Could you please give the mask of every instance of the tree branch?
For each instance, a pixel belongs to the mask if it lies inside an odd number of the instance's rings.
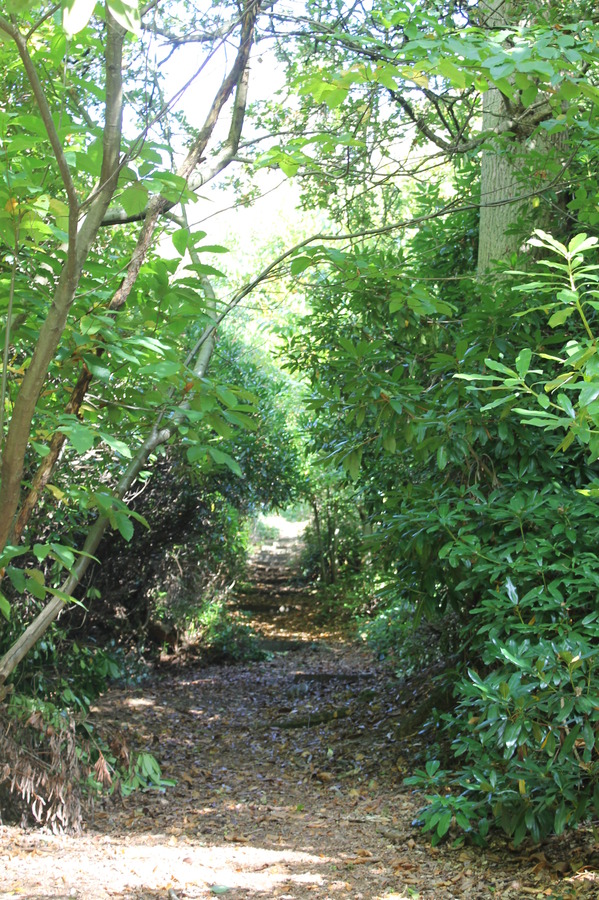
[[[0,507],[2,514],[0,521],[0,549],[3,549],[12,530],[13,520],[19,504],[23,466],[35,409],[50,365],[62,336],[79,281],[83,265],[116,185],[118,156],[120,144],[120,122],[122,103],[122,88],[121,79],[123,30],[108,13],[107,20],[106,63],[107,67],[106,131],[101,176],[102,186],[78,234],[78,204],[73,183],[54,125],[46,98],[22,36],[11,26],[12,34],[31,84],[41,117],[46,127],[69,198],[69,235],[66,260],[47,315],[41,327],[30,364],[26,371],[15,401],[2,458],[0,493]],[[0,19],[0,30],[5,30],[5,20]]]
[[[78,207],[78,199],[67,161],[55,127],[50,108],[43,88],[32,60],[28,52],[26,39],[15,26],[3,17],[0,17],[0,30],[12,38],[16,46],[32,90],[34,98],[56,159],[68,200],[70,216],[77,215]]]

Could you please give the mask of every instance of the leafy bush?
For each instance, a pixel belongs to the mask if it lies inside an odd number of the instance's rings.
[[[396,668],[399,676],[409,677],[429,666],[445,662],[456,652],[460,643],[459,621],[455,615],[448,614],[431,619],[421,617],[415,604],[396,594],[396,584],[376,590],[372,599],[372,611],[369,617],[360,619],[360,633],[380,658],[388,659]]]
[[[55,831],[79,829],[83,807],[100,794],[117,792],[125,796],[138,789],[165,788],[174,782],[164,780],[157,760],[147,752],[131,753],[123,743],[118,750],[116,744],[97,734],[84,715],[68,713],[63,706],[21,694],[12,694],[8,703],[0,708],[0,750],[3,762],[0,772],[0,818],[34,822],[47,825]]]
[[[221,597],[205,600],[187,624],[187,632],[208,654],[213,660],[238,662],[264,659],[265,655],[252,628],[247,624],[242,622],[227,609],[225,600]]]
[[[456,758],[464,761],[459,772],[443,772],[435,765],[416,773],[411,782],[433,790],[422,816],[426,827],[439,841],[454,822],[472,835],[485,836],[490,818],[518,844],[529,834],[536,842],[599,813],[599,675],[597,667],[599,560],[597,553],[599,530],[594,499],[599,492],[585,458],[597,456],[594,397],[597,393],[596,347],[585,313],[594,315],[596,290],[581,291],[581,283],[597,284],[596,266],[583,267],[583,253],[598,242],[580,234],[565,247],[542,233],[537,244],[555,251],[565,262],[549,261],[547,278],[535,287],[543,292],[553,290],[558,298],[546,308],[555,310],[549,324],[556,328],[577,312],[584,326],[582,337],[571,331],[561,357],[539,353],[539,358],[558,364],[558,373],[550,377],[531,367],[532,352],[519,352],[515,370],[487,359],[488,368],[500,375],[483,376],[501,395],[489,407],[530,401],[531,411],[519,407],[514,410],[527,423],[547,431],[566,430],[560,449],[569,451],[566,457],[535,455],[519,473],[519,483],[509,500],[498,489],[485,498],[476,491],[477,515],[464,515],[470,499],[445,505],[441,519],[450,538],[437,552],[460,577],[454,589],[477,600],[465,606],[471,624],[464,624],[463,644],[468,630],[472,666],[456,686],[456,711],[445,718]],[[520,432],[528,441],[531,429]],[[538,477],[544,468],[545,484]]]

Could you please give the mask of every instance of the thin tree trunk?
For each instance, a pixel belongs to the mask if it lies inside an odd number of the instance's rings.
[[[62,336],[80,279],[82,268],[92,246],[117,184],[121,136],[122,108],[122,52],[124,32],[108,11],[105,58],[106,80],[105,126],[103,138],[103,155],[99,185],[89,206],[87,214],[78,231],[80,210],[76,192],[45,93],[28,50],[26,41],[19,31],[0,17],[0,30],[9,35],[16,44],[62,177],[69,204],[68,244],[65,264],[46,318],[41,327],[31,360],[16,398],[2,455],[0,498],[0,552],[6,545],[19,504],[24,463],[34,413],[50,365]]]
[[[317,540],[319,559],[319,566],[322,580],[324,584],[328,584],[328,574],[326,564],[320,521],[318,505],[315,498],[312,502],[312,507],[314,519],[314,524]]]
[[[187,178],[191,189],[195,189],[213,178],[229,164],[237,152],[246,112],[249,71],[249,56],[254,37],[255,23],[259,8],[258,0],[249,0],[246,6],[238,51],[233,64],[218,89],[205,122],[177,174]],[[50,441],[50,451],[40,465],[13,526],[12,521],[19,504],[24,454],[29,435],[29,426],[39,393],[40,385],[37,393],[33,392],[27,412],[29,424],[18,432],[19,442],[23,447],[22,459],[18,457],[11,444],[4,456],[7,476],[2,478],[2,486],[11,485],[10,503],[6,498],[0,507],[5,515],[0,525],[0,551],[9,540],[18,544],[44,487],[49,481],[62,452],[66,439],[59,431]],[[107,96],[117,96],[120,104],[117,109],[114,102],[107,105],[105,132],[105,152],[99,189],[94,196],[94,205],[103,193],[113,171],[118,171],[118,153],[122,112],[122,88],[121,77],[122,57],[108,43],[106,57]],[[158,195],[153,197],[143,215],[143,224],[125,275],[109,304],[109,310],[114,313],[125,305],[152,244],[160,217],[173,203]],[[209,172],[196,172],[224,107],[233,94],[233,106],[228,135]],[[91,382],[90,372],[83,366],[65,412],[77,415]],[[105,202],[100,215],[92,208],[96,235],[99,225],[110,224]],[[76,284],[61,327],[61,335],[75,294]],[[82,229],[90,232],[88,216]],[[46,372],[52,356],[45,363]],[[208,339],[207,352],[212,344]],[[120,221],[117,215],[113,224]]]

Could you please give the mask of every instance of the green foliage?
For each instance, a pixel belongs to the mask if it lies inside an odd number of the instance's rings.
[[[238,617],[228,610],[225,598],[211,598],[204,601],[190,618],[187,628],[189,634],[208,655],[212,659],[222,662],[239,662],[265,659],[265,653],[261,648],[254,632],[250,625],[240,621]]]
[[[532,493],[521,488],[508,504],[514,518],[513,539],[508,542],[505,524],[500,547],[486,548],[484,555],[471,539],[467,551],[479,555],[476,568],[494,588],[486,591],[471,612],[475,627],[473,644],[481,661],[457,687],[457,712],[447,719],[455,754],[466,761],[461,773],[445,778],[455,791],[458,784],[469,805],[469,828],[477,829],[476,818],[486,817],[485,806],[490,806],[496,823],[518,844],[529,834],[537,841],[579,823],[599,811],[599,766],[596,748],[599,687],[596,670],[597,613],[594,600],[597,589],[597,524],[593,498],[596,490],[592,482],[576,490],[557,483]],[[514,412],[523,416],[523,425],[541,426],[546,432],[565,427],[568,436],[558,447],[573,457],[588,446],[594,430],[592,401],[583,403],[595,380],[592,361],[596,351],[585,309],[594,309],[593,289],[581,296],[580,284],[595,284],[594,268],[583,265],[583,253],[597,242],[582,235],[574,238],[567,247],[542,232],[535,244],[556,252],[565,262],[541,261],[551,268],[546,279],[525,285],[534,292],[556,294],[557,302],[540,307],[554,329],[576,312],[583,327],[583,338],[570,338],[562,355],[550,358],[564,367],[555,377],[530,367],[532,352],[524,346],[516,358],[515,369],[487,358],[486,366],[499,374],[481,378],[500,385],[503,400],[519,403],[522,394],[541,404],[542,409],[560,409],[542,416],[515,407]],[[458,532],[439,553],[458,568],[465,551]],[[433,801],[424,813],[427,825],[434,829],[437,815],[439,801]],[[566,390],[572,391],[575,405],[568,400],[569,415],[563,416],[566,404],[561,398]],[[555,306],[567,313],[556,318]],[[557,463],[564,474],[566,465]]]
[[[363,610],[357,610],[360,634],[380,658],[389,661],[402,677],[412,677],[430,667],[444,665],[460,650],[460,623],[457,616],[448,614],[417,619],[413,602],[397,595],[397,585],[394,581],[390,586],[373,584],[370,571],[369,596],[369,616],[363,616]]]
[[[599,457],[599,374],[596,340],[591,324],[599,307],[598,266],[585,264],[585,253],[597,246],[598,239],[581,233],[572,238],[567,247],[544,232],[537,230],[530,244],[552,252],[562,263],[554,259],[540,260],[537,265],[546,267],[536,276],[541,280],[530,280],[513,289],[522,293],[547,298],[544,303],[515,315],[528,315],[541,311],[546,315],[550,313],[548,326],[556,331],[574,316],[583,329],[580,337],[571,337],[573,323],[569,322],[570,334],[565,335],[566,342],[553,353],[541,352],[534,354],[530,347],[524,347],[515,359],[514,369],[494,359],[485,359],[486,367],[497,374],[489,375],[461,375],[455,376],[470,381],[485,381],[494,386],[485,389],[500,391],[500,397],[487,404],[484,409],[493,409],[509,402],[514,412],[521,415],[523,424],[542,428],[546,431],[566,430],[566,434],[557,449],[565,452],[575,440],[587,447],[591,463]],[[553,365],[554,371],[549,375],[537,365]],[[530,401],[528,409],[516,406],[523,398]]]
[[[361,566],[362,551],[363,525],[353,489],[345,484],[342,475],[322,467],[317,461],[302,490],[309,500],[312,511],[312,518],[303,535],[304,546],[301,555],[300,562],[304,576],[311,579],[320,578],[323,584],[334,584],[342,577],[358,572]]]
[[[9,782],[12,796],[8,801],[3,795],[3,808],[12,806],[20,819],[24,811],[36,822],[46,824],[55,829],[80,827],[81,804],[102,793],[127,795],[137,790],[155,788],[163,790],[174,783],[163,778],[160,767],[154,756],[146,751],[131,754],[126,746],[116,756],[109,738],[97,733],[80,709],[70,714],[62,701],[58,706],[50,701],[14,692],[7,706],[0,711],[0,744],[2,748],[4,767],[0,784],[4,794],[4,782]],[[27,763],[23,763],[20,755],[25,750]]]
[[[596,813],[597,789],[595,652],[598,532],[593,495],[595,481],[584,436],[588,415],[579,398],[587,400],[593,383],[594,268],[584,264],[583,253],[595,245],[579,237],[564,245],[539,237],[562,256],[541,281],[543,293],[522,316],[521,290],[512,291],[508,277],[490,287],[466,279],[454,281],[456,265],[472,266],[471,221],[465,216],[450,228],[430,222],[393,254],[362,249],[359,279],[349,256],[338,259],[338,272],[320,273],[312,295],[318,337],[299,332],[287,347],[292,366],[310,377],[311,441],[347,474],[374,533],[366,546],[387,587],[372,606],[367,631],[379,651],[396,657],[405,675],[423,667],[414,650],[426,639],[431,663],[450,653],[462,668],[455,682],[455,711],[444,718],[455,764],[418,773],[414,783],[425,789],[428,805],[421,816],[435,843],[456,829],[480,842],[492,826],[501,828],[518,844],[529,834],[536,840],[574,825]],[[583,438],[570,444],[569,453],[556,455],[553,430],[526,425],[535,414],[520,410],[526,395],[554,405],[554,391],[571,398],[572,411],[551,409],[565,428],[580,427]],[[501,402],[488,404],[471,383],[501,386]],[[566,304],[576,311],[577,298],[584,316],[546,321]],[[537,359],[547,360],[567,376],[552,384],[561,372],[537,372]],[[453,628],[452,644],[436,637]],[[539,278],[531,275],[532,293],[539,295]],[[402,279],[413,266],[419,277]],[[424,307],[423,282],[431,301]],[[423,203],[435,194],[424,190]]]

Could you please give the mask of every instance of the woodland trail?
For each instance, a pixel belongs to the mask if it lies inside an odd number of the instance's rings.
[[[403,778],[425,750],[417,735],[401,739],[399,723],[418,684],[405,687],[362,646],[336,632],[319,629],[312,595],[294,581],[293,557],[298,538],[281,536],[253,558],[250,585],[234,602],[249,612],[269,654],[265,661],[230,666],[186,667],[159,672],[141,687],[110,689],[96,706],[95,719],[131,748],[148,749],[159,758],[165,777],[176,779],[176,787],[131,796],[98,808],[80,836],[64,836],[0,826],[0,899],[61,900],[192,900],[223,895],[232,900],[274,898],[282,900],[409,900],[450,900],[462,898],[598,897],[599,893],[588,836],[554,841],[542,849],[511,851],[505,841],[495,842],[490,849],[433,847],[412,824],[423,801],[403,785]]]

